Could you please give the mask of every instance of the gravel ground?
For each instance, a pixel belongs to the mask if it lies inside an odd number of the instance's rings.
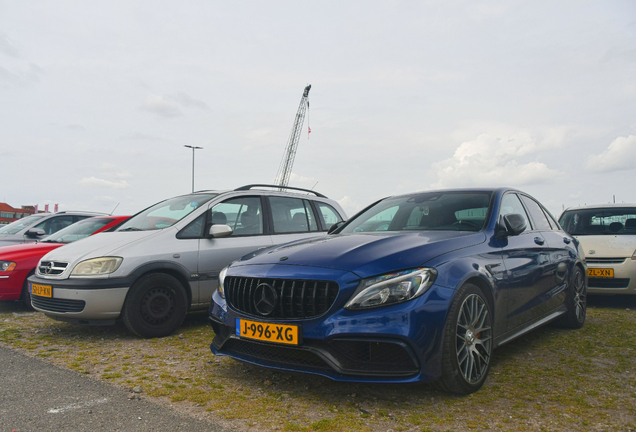
[[[137,397],[148,398],[199,419],[211,420],[229,429],[245,431],[287,430],[292,431],[335,430],[385,431],[446,430],[463,431],[479,429],[508,430],[636,430],[636,298],[591,298],[587,322],[584,329],[573,331],[544,327],[495,351],[490,375],[481,391],[466,397],[456,397],[439,392],[427,385],[372,385],[337,383],[325,378],[302,374],[276,372],[212,355],[209,349],[213,334],[204,314],[190,315],[178,333],[165,338],[146,340],[135,338],[121,325],[110,327],[87,327],[54,321],[39,313],[26,311],[16,303],[0,303],[0,344],[111,384]]]

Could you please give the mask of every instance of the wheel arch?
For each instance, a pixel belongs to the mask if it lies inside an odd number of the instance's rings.
[[[188,311],[192,304],[192,300],[193,296],[192,292],[192,288],[190,284],[190,275],[185,268],[177,264],[170,262],[153,262],[141,266],[134,270],[131,274],[133,278],[132,286],[143,277],[148,275],[162,273],[174,277],[181,284],[185,291],[188,301]]]

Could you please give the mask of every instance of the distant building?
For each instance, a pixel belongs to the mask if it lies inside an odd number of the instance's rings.
[[[0,224],[7,224],[27,216],[34,214],[34,206],[23,206],[19,209],[14,208],[6,203],[0,203]]]

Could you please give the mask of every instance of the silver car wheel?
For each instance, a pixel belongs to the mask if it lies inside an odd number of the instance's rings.
[[[475,294],[471,294],[465,298],[461,306],[456,327],[457,362],[464,379],[471,384],[478,383],[487,372],[492,350],[492,331],[490,314],[483,298]]]

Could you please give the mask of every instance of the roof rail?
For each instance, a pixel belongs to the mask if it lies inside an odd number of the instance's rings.
[[[311,193],[319,197],[324,198],[328,198],[322,194],[312,190],[294,187],[286,186],[273,185],[263,184],[252,184],[244,186],[234,189],[237,191],[249,190],[253,188],[260,187],[265,187],[283,189],[288,189],[306,192]]]

